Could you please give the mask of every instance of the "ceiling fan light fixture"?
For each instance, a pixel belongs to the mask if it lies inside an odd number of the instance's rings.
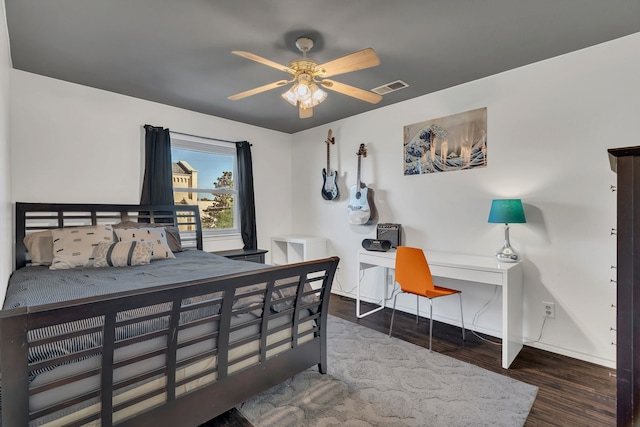
[[[284,99],[292,105],[297,106],[298,99],[295,91],[294,90],[295,86],[294,86],[288,90],[284,93],[282,95],[283,99]]]
[[[308,95],[310,91],[307,83],[305,83],[301,82],[301,83],[297,85],[295,91],[297,95],[299,98],[303,98],[307,96]]]
[[[294,106],[300,106],[305,109],[311,108],[318,105],[327,98],[327,93],[320,88],[315,82],[302,79],[296,83],[288,90],[282,94],[282,98]]]
[[[314,106],[312,98],[308,97],[310,98],[303,100],[300,101],[300,106],[304,109],[308,109],[313,107]]]
[[[317,105],[324,101],[327,97],[327,92],[324,91],[314,83],[311,87],[311,96],[314,101],[314,105]]]

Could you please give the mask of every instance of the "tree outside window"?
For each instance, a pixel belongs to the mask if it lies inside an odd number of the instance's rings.
[[[207,208],[203,209],[203,214],[201,219],[203,227],[208,228],[233,228],[234,222],[233,214],[234,198],[233,194],[226,194],[214,194],[211,204]],[[216,189],[226,189],[233,188],[233,179],[231,171],[224,171],[222,176],[218,177],[217,181],[213,184]],[[203,201],[210,201],[206,199],[200,199]]]

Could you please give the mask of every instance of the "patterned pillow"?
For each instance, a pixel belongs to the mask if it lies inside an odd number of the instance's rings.
[[[154,228],[147,228],[115,229],[115,233],[118,241],[132,241],[153,242],[153,248],[152,259],[159,259],[176,258],[167,243],[165,227],[156,227]]]
[[[93,262],[94,250],[100,242],[113,242],[113,228],[109,225],[100,225],[98,226],[74,227],[51,230],[53,241],[53,259],[52,264],[49,268],[53,270],[68,269],[78,267],[91,266]]]
[[[46,231],[35,232],[28,235],[23,239],[26,248],[29,254],[32,266],[45,265],[47,266],[52,264],[53,258],[53,243],[51,230],[44,230]]]
[[[152,224],[148,223],[141,223],[133,221],[123,221],[113,225],[113,229],[128,228],[140,228],[163,227],[165,228],[168,245],[174,253],[183,251],[181,243],[181,238],[180,233],[178,227],[174,226],[170,226],[164,225],[164,226],[160,223],[156,223]]]
[[[127,242],[100,242],[96,249],[93,264],[94,267],[117,267],[143,265],[150,263],[153,249],[153,242],[132,241]]]

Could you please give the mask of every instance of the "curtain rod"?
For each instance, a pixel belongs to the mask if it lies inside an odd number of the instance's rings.
[[[240,141],[233,141],[203,136],[186,133],[175,131],[170,130],[170,133],[178,134],[180,135],[193,137],[222,142],[230,143],[235,144]]]

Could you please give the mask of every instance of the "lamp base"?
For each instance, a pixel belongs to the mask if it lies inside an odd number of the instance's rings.
[[[519,256],[511,247],[507,246],[503,246],[500,250],[495,253],[496,258],[501,262],[514,262],[514,263],[519,261]]]
[[[505,239],[502,248],[495,253],[496,258],[501,262],[514,262],[514,263],[519,261],[519,256],[517,252],[511,247],[509,239],[509,228],[508,224],[505,224]]]

